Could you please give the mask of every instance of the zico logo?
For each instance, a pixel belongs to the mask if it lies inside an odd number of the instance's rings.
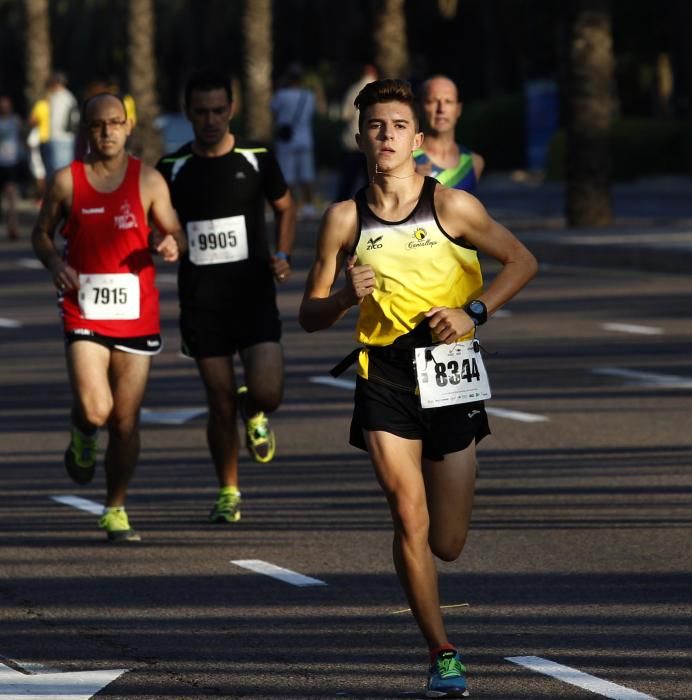
[[[367,243],[366,250],[382,249],[384,243],[380,243],[383,237],[381,234],[380,236],[376,238],[370,237]]]
[[[436,241],[433,241],[428,238],[428,233],[421,227],[417,227],[414,231],[412,235],[413,240],[408,243],[407,246],[409,249],[432,246],[438,245]]]

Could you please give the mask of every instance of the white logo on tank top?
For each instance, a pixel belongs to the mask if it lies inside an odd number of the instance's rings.
[[[84,215],[88,215],[101,214],[105,213],[105,208],[103,207],[95,207],[93,208],[82,208],[81,213]]]
[[[116,227],[121,230],[125,230],[137,227],[137,222],[134,214],[132,213],[129,202],[126,200],[122,205],[120,209],[120,214],[114,217],[114,222]]]

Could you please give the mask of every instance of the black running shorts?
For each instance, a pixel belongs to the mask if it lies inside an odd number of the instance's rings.
[[[132,337],[119,337],[107,336],[85,329],[78,329],[64,333],[67,346],[78,341],[90,341],[101,345],[111,350],[118,350],[132,354],[149,355],[156,355],[160,353],[163,347],[162,339],[160,334]]]
[[[181,308],[180,327],[182,342],[182,353],[189,357],[198,358],[229,356],[240,350],[262,342],[279,342],[281,338],[281,323],[273,289],[259,298],[255,297],[225,310],[203,310]]]
[[[381,382],[357,377],[354,409],[350,432],[350,444],[361,449],[367,450],[362,430],[388,432],[404,438],[422,440],[423,457],[436,461],[443,460],[444,455],[464,450],[474,439],[476,443],[491,433],[483,401],[429,409],[421,409],[419,397],[412,393],[392,388]]]

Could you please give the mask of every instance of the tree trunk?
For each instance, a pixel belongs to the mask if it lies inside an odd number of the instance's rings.
[[[246,132],[249,138],[264,142],[271,142],[272,128],[270,106],[272,91],[271,75],[272,71],[272,9],[271,0],[245,0],[243,23],[245,42],[244,58],[245,108],[244,120]]]
[[[610,131],[616,103],[612,41],[609,0],[574,0],[571,6],[569,51],[567,70],[567,171],[566,210],[568,226],[603,226],[613,223],[613,215],[610,189],[611,179]]]
[[[131,142],[132,150],[150,165],[155,164],[162,154],[161,136],[153,124],[159,113],[159,109],[156,88],[156,64],[154,50],[155,25],[154,21],[153,0],[130,0],[128,29],[129,41],[129,81],[130,91],[135,102],[137,113],[137,123]]]
[[[49,28],[49,13],[48,0],[25,0],[26,20],[26,69],[27,83],[25,89],[25,94],[29,108],[45,94],[46,83],[51,72],[51,44]]]
[[[383,78],[404,78],[408,75],[409,61],[404,0],[381,0],[381,6],[376,18],[374,35],[375,45],[375,60]]]

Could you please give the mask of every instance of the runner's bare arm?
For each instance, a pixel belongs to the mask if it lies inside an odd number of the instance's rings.
[[[306,331],[311,332],[330,327],[344,315],[348,309],[360,303],[365,296],[373,292],[375,285],[375,277],[371,267],[357,265],[354,257],[348,257],[346,268],[346,284],[332,294],[332,288],[336,281],[340,270],[356,241],[358,222],[355,203],[351,200],[334,204],[326,211],[322,221],[317,244],[316,258],[309,273],[299,315],[299,322]]]
[[[481,203],[475,197],[464,192],[437,186],[435,197],[435,203],[439,219],[444,229],[453,237],[462,238],[477,249],[497,260],[502,265],[502,269],[479,297],[485,304],[490,316],[524,287],[536,274],[538,267],[535,257],[508,229],[490,217]]]
[[[142,203],[145,210],[150,216],[156,228],[152,237],[154,248],[166,262],[175,262],[186,248],[186,241],[176,212],[173,208],[167,183],[161,174],[157,170],[143,165],[140,180],[140,188]]]
[[[274,211],[275,223],[276,250],[279,255],[272,256],[270,264],[273,274],[278,281],[283,282],[289,275],[291,271],[291,266],[286,257],[291,255],[295,240],[296,216],[296,207],[291,193],[288,189],[285,194],[278,199],[271,201],[271,205]]]
[[[64,262],[55,245],[54,238],[56,229],[61,220],[66,218],[70,209],[73,189],[72,176],[69,167],[57,172],[43,200],[37,221],[32,232],[32,245],[35,253],[39,260],[51,273],[56,288],[63,290],[70,290],[79,288],[78,273]]]

